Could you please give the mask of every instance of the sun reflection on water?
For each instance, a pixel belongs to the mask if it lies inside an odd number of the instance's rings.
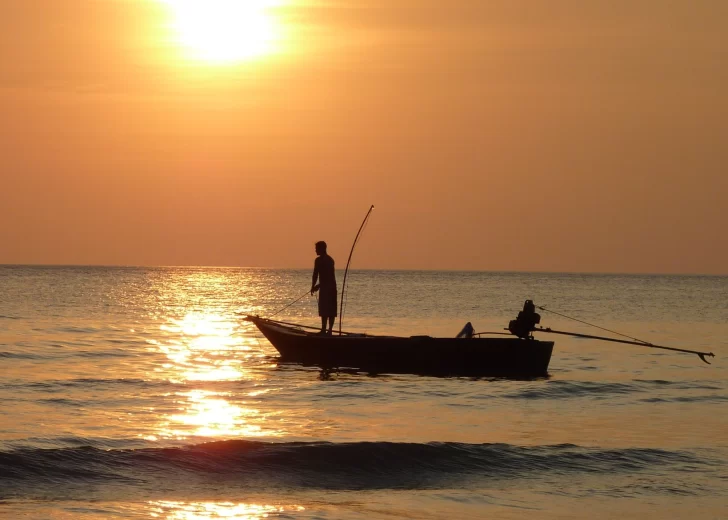
[[[193,434],[200,436],[262,436],[271,435],[271,432],[263,432],[261,426],[249,423],[250,418],[256,419],[260,417],[260,411],[255,409],[247,408],[233,404],[222,398],[218,393],[201,390],[194,390],[180,395],[186,398],[187,407],[184,414],[170,416],[171,420],[176,423],[194,427]]]
[[[304,511],[305,507],[298,505],[280,506],[226,502],[186,502],[164,501],[153,501],[148,503],[152,510],[150,514],[153,518],[163,518],[167,520],[207,520],[219,518],[224,518],[230,520],[261,520],[267,518],[272,514],[280,513]]]
[[[237,382],[251,383],[262,379],[255,370],[265,363],[260,360],[265,356],[245,343],[239,332],[239,325],[233,318],[226,318],[220,313],[195,311],[186,313],[182,318],[168,318],[160,328],[162,335],[158,340],[149,340],[151,348],[166,355],[168,362],[156,367],[155,372],[173,383],[190,387],[190,389],[171,393],[167,396],[177,411],[164,414],[153,435],[146,435],[147,440],[170,439],[183,439],[193,436],[219,438],[281,436],[284,432],[272,425],[270,419],[276,412],[263,412],[240,398],[254,399],[267,393],[271,389],[265,388],[246,389],[234,393],[229,390],[229,385],[222,391],[219,387],[205,388],[206,383]]]
[[[170,318],[167,323],[160,327],[167,339],[166,343],[155,340],[148,341],[157,349],[166,355],[170,361],[156,371],[163,372],[174,382],[201,381],[232,381],[244,379],[248,380],[257,378],[251,367],[251,360],[260,363],[264,355],[253,351],[249,345],[244,344],[238,333],[238,324],[217,314],[200,312],[189,312],[181,319]]]

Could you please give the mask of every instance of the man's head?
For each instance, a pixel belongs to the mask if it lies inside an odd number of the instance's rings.
[[[320,241],[315,244],[315,248],[317,255],[319,255],[326,254],[327,250],[327,245],[325,241]]]

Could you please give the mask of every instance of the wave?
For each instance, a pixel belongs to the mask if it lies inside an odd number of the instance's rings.
[[[550,475],[608,474],[648,470],[657,467],[694,468],[712,463],[690,452],[653,449],[606,449],[586,448],[568,444],[551,446],[525,447],[502,444],[357,442],[351,443],[308,442],[267,443],[255,441],[231,440],[180,447],[124,449],[101,449],[88,446],[52,449],[24,448],[0,452],[0,490],[0,498],[34,495],[55,486],[60,494],[69,493],[72,486],[110,483],[141,488],[146,490],[193,487],[204,481],[263,489],[269,488],[347,490],[428,489],[464,487],[483,480],[526,478],[546,473]]]
[[[523,399],[556,399],[590,397],[597,399],[602,399],[616,396],[667,390],[723,390],[723,385],[702,381],[692,382],[688,381],[672,382],[660,380],[635,380],[628,382],[603,382],[552,380],[534,387],[527,388],[505,395],[506,398]]]
[[[174,391],[187,391],[201,388],[208,389],[227,389],[231,387],[240,388],[240,382],[235,380],[207,381],[177,381],[165,379],[117,378],[73,378],[75,379],[36,381],[12,380],[5,382],[0,382],[0,391],[10,392],[29,391],[45,394],[50,393],[72,391],[110,391],[114,390],[140,392],[151,391],[155,392]],[[33,399],[43,399],[36,395]]]
[[[629,394],[639,390],[637,386],[627,383],[609,383],[587,382],[559,381],[551,381],[546,384],[533,388],[527,388],[507,395],[508,398],[525,399],[555,399],[585,397],[605,397],[619,395]]]
[[[52,343],[48,345],[56,349],[67,349],[63,350],[50,351],[46,350],[39,352],[39,349],[29,348],[21,344],[19,349],[11,351],[0,351],[0,358],[17,359],[52,360],[59,360],[77,358],[117,358],[138,357],[137,352],[122,348],[103,348],[96,350],[88,350],[78,349],[78,347],[86,347],[89,349],[95,348],[94,343],[67,342],[65,343]],[[68,350],[69,346],[76,348]]]
[[[666,397],[653,397],[638,400],[641,402],[652,403],[692,403],[696,402],[705,403],[722,403],[728,401],[728,396],[713,394],[709,394],[707,395],[684,396]]]
[[[54,328],[48,330],[59,333],[90,334],[101,332],[104,329],[97,327],[85,327],[70,325],[66,325],[68,326],[63,326]]]
[[[40,382],[27,382],[23,381],[19,382],[12,382],[0,385],[0,388],[21,388],[44,391],[56,391],[60,389],[75,388],[104,387],[127,386],[142,387],[167,386],[173,384],[166,380],[148,380],[136,378],[78,378],[74,379],[46,381]]]
[[[4,351],[0,351],[0,359],[44,359],[44,357],[36,354],[25,352]]]

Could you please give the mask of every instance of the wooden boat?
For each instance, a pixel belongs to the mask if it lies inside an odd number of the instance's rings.
[[[554,342],[535,340],[528,334],[524,337],[481,337],[465,333],[452,338],[423,336],[400,337],[350,333],[336,333],[327,336],[317,332],[308,332],[304,326],[248,315],[245,319],[253,323],[278,351],[283,363],[295,363],[327,369],[352,369],[373,373],[406,373],[428,375],[477,377],[482,376],[527,378],[545,376],[551,358]]]

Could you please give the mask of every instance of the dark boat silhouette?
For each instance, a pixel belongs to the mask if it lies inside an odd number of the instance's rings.
[[[446,376],[489,377],[511,377],[526,378],[546,376],[553,349],[554,342],[537,340],[531,336],[533,314],[527,316],[522,312],[517,320],[512,320],[509,328],[514,337],[478,337],[469,325],[456,337],[404,336],[386,336],[343,332],[330,335],[306,331],[310,327],[248,315],[245,319],[253,323],[279,352],[281,362],[315,366],[327,369],[352,369],[373,373],[403,373]]]

